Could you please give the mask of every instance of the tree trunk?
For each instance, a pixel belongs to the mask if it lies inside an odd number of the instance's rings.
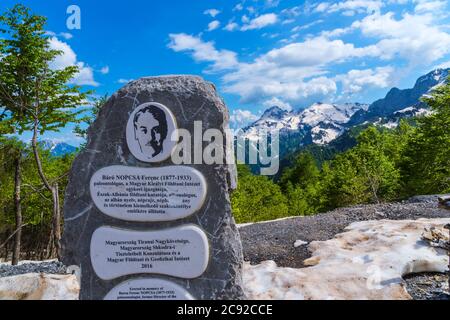
[[[60,259],[60,244],[59,242],[61,237],[60,232],[60,213],[59,200],[58,187],[57,183],[50,185],[50,183],[46,177],[43,170],[41,160],[39,155],[37,138],[38,136],[38,119],[36,118],[34,124],[32,142],[32,147],[35,160],[37,166],[37,170],[40,177],[47,190],[52,193],[53,211],[52,218],[53,240],[56,252],[57,258]]]
[[[21,238],[22,232],[22,221],[21,198],[21,156],[20,151],[15,161],[15,187],[14,196],[15,212],[15,216],[16,232],[14,242],[12,258],[12,265],[17,265],[19,261],[20,257]]]
[[[58,183],[54,183],[52,190],[53,208],[53,236],[54,246],[56,253],[57,258],[60,260],[60,246],[61,232],[60,213],[59,198],[59,194]]]

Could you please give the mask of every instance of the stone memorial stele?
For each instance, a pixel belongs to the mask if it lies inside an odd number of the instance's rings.
[[[88,131],[87,145],[75,159],[71,170],[64,203],[64,231],[62,241],[62,254],[65,265],[79,267],[81,285],[80,300],[181,300],[244,299],[242,280],[242,249],[239,235],[231,212],[230,193],[236,186],[236,168],[229,160],[226,148],[232,143],[228,134],[228,110],[212,84],[194,76],[164,76],[143,78],[131,82],[113,95],[102,108],[97,118]],[[212,151],[214,161],[202,160],[203,150]],[[215,129],[215,134],[203,134],[210,129]]]

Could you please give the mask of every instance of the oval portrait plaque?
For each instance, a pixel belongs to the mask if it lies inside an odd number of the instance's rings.
[[[108,280],[127,275],[138,274],[160,274],[182,278],[191,279],[201,276],[206,270],[209,259],[209,244],[206,234],[198,227],[194,225],[185,225],[179,227],[156,231],[138,231],[126,230],[110,227],[100,227],[92,234],[90,249],[91,262],[94,270],[101,279]]]
[[[138,160],[149,163],[160,162],[165,160],[170,157],[178,140],[176,133],[177,126],[175,117],[167,107],[157,102],[149,102],[138,106],[131,114],[128,121],[126,129],[126,139],[129,150]]]
[[[194,300],[191,294],[185,289],[176,283],[161,279],[147,278],[140,279],[135,279],[123,282],[114,288],[105,296],[104,300]]]
[[[144,168],[121,166],[109,166],[96,171],[90,181],[90,193],[94,203],[100,211],[112,217],[123,220],[142,222],[171,221],[187,217],[200,209],[204,202],[207,190],[206,180],[200,172],[193,168],[185,166],[170,166],[158,168]]]

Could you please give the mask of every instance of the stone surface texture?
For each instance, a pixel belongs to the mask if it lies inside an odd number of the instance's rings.
[[[102,226],[118,227],[130,230],[145,231],[161,230],[191,223],[197,225],[204,230],[210,243],[210,259],[207,269],[203,275],[195,279],[189,280],[172,277],[157,277],[171,281],[187,289],[195,299],[244,299],[242,279],[242,249],[239,235],[232,216],[229,194],[236,185],[236,170],[234,166],[224,164],[214,165],[194,164],[190,166],[198,170],[205,176],[208,188],[206,200],[200,210],[186,218],[168,222],[126,222],[109,217],[99,211],[92,201],[89,190],[89,183],[92,176],[96,171],[107,166],[120,165],[147,168],[152,168],[173,165],[171,159],[155,164],[138,161],[129,151],[126,141],[126,128],[128,119],[134,108],[145,102],[158,102],[168,107],[176,117],[178,128],[183,128],[193,133],[194,121],[202,121],[203,129],[216,128],[223,132],[228,126],[228,111],[223,101],[218,95],[213,85],[195,76],[165,76],[141,78],[128,84],[113,95],[103,107],[93,125],[89,128],[87,146],[77,157],[73,164],[65,198],[64,210],[65,228],[62,241],[63,261],[67,266],[76,265],[81,267],[81,299],[102,299],[115,286],[129,279],[139,277],[139,275],[121,277],[110,281],[104,281],[96,276],[91,264],[89,251],[91,236],[96,229]],[[203,141],[203,148],[209,143]]]

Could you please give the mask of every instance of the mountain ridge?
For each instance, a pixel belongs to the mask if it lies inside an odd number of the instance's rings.
[[[267,109],[260,118],[248,126],[242,129],[242,137],[255,142],[258,138],[258,132],[279,130],[280,136],[280,156],[297,151],[303,147],[312,144],[323,146],[328,145],[353,127],[361,125],[373,124],[390,128],[396,127],[401,119],[424,115],[430,112],[428,106],[420,100],[424,96],[428,95],[434,88],[446,82],[450,72],[450,68],[438,68],[418,78],[415,83],[413,88],[401,89],[394,87],[388,91],[384,98],[379,99],[370,104],[356,103],[325,103],[317,102],[305,109],[297,111],[288,111],[277,106],[273,106]]]

